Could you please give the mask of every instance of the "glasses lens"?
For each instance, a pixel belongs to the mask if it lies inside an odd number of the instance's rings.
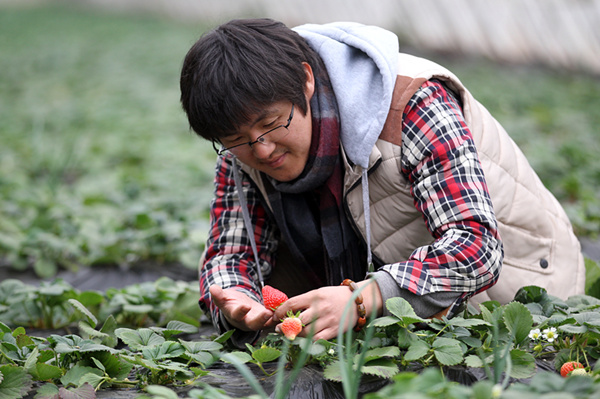
[[[272,143],[276,143],[285,138],[289,134],[289,130],[284,126],[280,126],[269,132],[264,134],[257,139],[257,142],[263,144]]]

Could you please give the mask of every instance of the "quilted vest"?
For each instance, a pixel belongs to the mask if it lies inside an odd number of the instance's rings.
[[[382,132],[371,153],[369,163],[369,190],[371,222],[371,249],[374,256],[382,263],[393,263],[407,259],[416,248],[431,244],[434,240],[425,226],[422,215],[414,207],[409,183],[400,173],[402,114],[411,97],[428,80],[437,78],[461,98],[465,120],[473,136],[497,218],[499,231],[504,245],[504,260],[499,280],[492,288],[471,298],[471,302],[477,303],[492,299],[504,303],[511,301],[519,288],[526,285],[536,285],[547,289],[550,294],[565,299],[569,296],[584,293],[585,269],[580,247],[569,220],[560,204],[544,186],[521,151],[502,127],[470,93],[453,73],[431,61],[405,54],[400,54],[399,67],[391,108]],[[361,168],[350,163],[344,156],[345,170],[344,188],[347,210],[361,234],[365,237],[365,226],[361,187]],[[244,167],[261,191],[263,185],[257,172]]]

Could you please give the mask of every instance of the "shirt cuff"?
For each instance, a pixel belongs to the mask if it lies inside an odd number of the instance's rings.
[[[400,287],[394,278],[387,271],[379,271],[374,273],[384,304],[383,315],[387,316],[391,315],[385,305],[386,301],[391,298],[400,297],[406,300],[412,307],[415,312],[419,317],[426,318],[430,317],[451,306],[461,297],[462,293],[458,292],[438,292],[426,294],[420,296]]]

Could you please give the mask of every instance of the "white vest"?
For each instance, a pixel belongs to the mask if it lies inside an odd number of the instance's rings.
[[[504,245],[504,260],[499,280],[496,285],[471,299],[476,303],[491,299],[504,303],[511,301],[519,287],[533,284],[547,289],[550,294],[565,299],[569,296],[584,293],[585,269],[579,242],[563,209],[555,198],[544,186],[520,150],[502,127],[481,104],[477,102],[456,76],[446,69],[430,61],[400,53],[399,69],[390,111],[382,132],[370,155],[369,168],[377,167],[369,173],[369,188],[371,223],[371,249],[375,257],[388,264],[406,260],[417,247],[430,244],[434,239],[426,228],[421,214],[415,209],[409,183],[400,173],[402,113],[410,99],[425,81],[438,78],[460,97],[466,122],[472,134],[484,172],[497,219],[500,235]],[[365,234],[361,186],[361,167],[352,165],[345,159],[344,189],[348,209],[364,238]],[[244,167],[266,198],[258,172]]]

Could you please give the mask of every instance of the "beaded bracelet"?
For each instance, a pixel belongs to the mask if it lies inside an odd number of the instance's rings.
[[[358,319],[353,331],[359,332],[363,328],[366,323],[366,311],[365,307],[363,303],[363,299],[362,294],[358,294],[358,295],[355,301],[357,308]],[[355,282],[349,279],[345,279],[341,284],[341,286],[348,286],[351,292],[353,292],[358,289],[358,287]]]

